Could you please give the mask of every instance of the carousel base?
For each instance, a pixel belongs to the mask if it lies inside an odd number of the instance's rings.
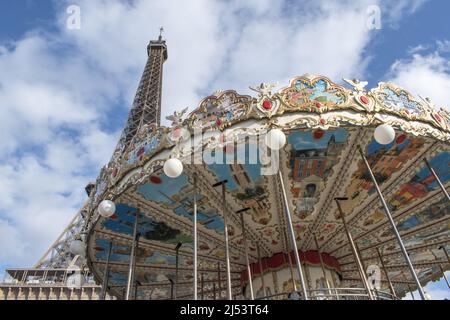
[[[308,300],[339,300],[343,301],[348,300],[400,300],[400,298],[391,294],[390,292],[375,290],[377,289],[371,290],[372,297],[370,297],[366,289],[362,288],[331,288],[327,289],[321,289],[307,290]],[[301,290],[288,293],[286,292],[255,298],[255,301],[268,300],[304,300]],[[212,300],[227,300],[225,291],[221,295],[218,293]],[[233,300],[244,301],[248,301],[249,299],[240,295],[233,297]],[[202,299],[199,296],[199,300],[211,300],[211,298],[207,299]]]

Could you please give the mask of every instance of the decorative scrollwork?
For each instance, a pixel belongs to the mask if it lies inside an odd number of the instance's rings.
[[[288,87],[282,90],[279,94],[284,104],[285,111],[306,111],[318,113],[322,113],[330,110],[337,109],[345,105],[348,101],[348,94],[344,88],[333,83],[327,77],[320,77],[310,78],[303,76],[292,79]]]
[[[188,118],[189,127],[193,130],[222,129],[247,117],[250,111],[254,98],[237,94],[235,91],[224,91],[215,96],[215,95],[205,98],[200,104],[199,108],[191,113]]]

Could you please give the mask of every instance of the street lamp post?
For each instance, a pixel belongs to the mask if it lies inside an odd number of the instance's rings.
[[[425,294],[412,264],[400,235],[397,228],[389,208],[384,198],[380,189],[377,181],[374,175],[366,157],[361,147],[362,146],[358,146],[358,150],[369,173],[378,195],[382,203],[392,229],[396,237],[401,250],[409,268],[415,282],[418,288],[419,293],[423,301],[426,299]]]

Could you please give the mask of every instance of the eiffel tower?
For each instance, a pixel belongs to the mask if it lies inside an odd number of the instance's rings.
[[[83,258],[71,252],[71,243],[75,240],[79,239],[85,230],[88,218],[87,211],[90,202],[86,201],[57,239],[32,268],[24,269],[6,269],[7,280],[0,284],[0,300],[84,300],[111,299],[93,279]],[[148,59],[143,73],[124,129],[117,145],[115,152],[125,152],[136,134],[143,125],[160,126],[161,118],[161,108],[163,65],[168,57],[166,42],[162,37],[163,29],[161,27],[158,39],[150,42],[147,48]],[[71,274],[70,266],[78,265],[84,278],[83,285],[75,289],[67,284]],[[85,188],[87,195],[90,196],[94,185],[90,183]]]

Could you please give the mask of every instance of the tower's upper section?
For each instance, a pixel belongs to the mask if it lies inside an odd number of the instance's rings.
[[[148,56],[150,57],[152,49],[153,50],[162,50],[163,52],[164,57],[164,61],[167,60],[168,56],[167,50],[166,41],[162,39],[162,35],[160,33],[160,37],[159,35],[158,40],[151,40],[147,48],[148,52]]]
[[[151,41],[147,47],[148,55],[148,59],[136,93],[132,108],[130,111],[128,119],[117,148],[117,151],[122,152],[126,150],[133,138],[144,125],[150,126],[155,125],[160,127],[161,113],[162,81],[163,69],[163,63],[167,60],[168,56],[166,42],[162,38],[161,33],[158,40]]]

